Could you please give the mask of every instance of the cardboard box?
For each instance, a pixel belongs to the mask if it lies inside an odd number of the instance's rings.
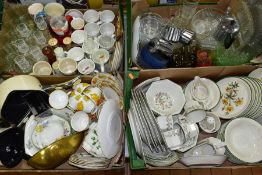
[[[124,140],[125,138],[123,136],[122,141],[122,146],[116,156],[112,158],[112,160],[108,168],[104,169],[82,169],[71,166],[66,162],[58,167],[52,170],[40,170],[34,169],[28,165],[27,164],[26,160],[22,160],[16,167],[12,168],[9,169],[2,166],[0,166],[0,173],[9,174],[18,174],[18,173],[31,175],[32,174],[39,173],[48,175],[53,174],[61,175],[64,174],[82,174],[80,175],[88,174],[105,175],[110,174],[123,175],[125,171],[124,145]],[[70,80],[74,78],[76,77],[74,76],[67,76],[69,77],[61,76],[50,77],[48,76],[37,76],[38,79],[42,85],[42,86],[62,83]],[[91,76],[86,76],[81,78],[82,82],[90,83],[92,78]],[[80,146],[78,151],[82,152],[86,151]],[[124,123],[124,121],[125,115],[123,110],[123,117],[122,119]],[[3,76],[4,79],[10,78],[10,76]]]
[[[250,165],[240,165],[234,164],[228,161],[224,162],[222,166],[216,167],[206,167],[200,166],[188,167],[179,162],[167,167],[155,167],[143,164],[143,160],[137,155],[133,142],[131,131],[129,126],[127,126],[127,132],[129,155],[129,166],[131,167],[130,174],[159,174],[163,175],[178,174],[185,175],[189,174],[194,175],[230,175],[238,174],[239,175],[257,175],[262,174],[262,164]],[[192,69],[188,68],[180,69],[182,68],[167,70],[157,70],[153,71],[149,70],[140,71],[139,73],[130,71],[128,79],[133,82],[132,88],[144,81],[150,78],[156,77],[158,76],[162,79],[169,79],[175,82],[180,84],[184,84],[189,81],[193,80],[194,76],[198,76],[208,78],[216,81],[222,78],[229,76],[245,76],[258,67],[252,66],[238,66],[232,67],[218,67],[200,68],[196,68]],[[198,140],[199,141],[208,137],[216,137],[216,133],[214,134],[208,134],[201,131]],[[138,75],[138,77],[133,80],[130,79]],[[222,120],[221,119],[222,123],[229,120]]]

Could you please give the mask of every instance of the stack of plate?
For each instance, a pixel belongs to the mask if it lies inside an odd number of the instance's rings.
[[[248,164],[260,162],[262,159],[262,127],[259,123],[254,120],[247,118],[238,118],[227,122],[223,125],[218,133],[217,137],[226,143],[226,155],[228,156],[228,160],[234,163],[239,164]]]
[[[159,128],[156,121],[155,117],[153,113],[147,104],[145,95],[141,90],[137,90],[132,92],[132,99],[130,109],[128,115],[129,120],[133,136],[136,149],[139,155],[144,158],[145,162],[150,165],[155,166],[168,166],[173,164],[179,159],[176,153],[171,151],[167,146]]]
[[[260,108],[262,105],[262,83],[259,79],[248,77],[228,77],[216,82],[221,92],[221,97],[219,102],[217,106],[211,111],[221,118],[226,119],[230,119],[240,117],[245,117],[255,119],[262,115],[262,111]]]

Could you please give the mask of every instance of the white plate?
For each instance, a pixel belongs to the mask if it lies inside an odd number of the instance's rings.
[[[146,93],[146,98],[149,105],[152,110],[161,115],[167,116],[172,115],[174,115],[180,113],[185,103],[185,97],[182,89],[181,86],[169,80],[159,80],[161,81],[153,82]]]
[[[55,115],[53,115],[37,123],[32,133],[31,139],[34,145],[39,149],[41,149],[49,145],[57,140],[63,138],[61,137],[69,136],[71,132],[71,129],[69,124],[68,121],[65,120]]]
[[[240,79],[241,78],[233,77],[229,77],[221,80],[217,82],[217,84],[221,92],[221,98],[217,106],[211,110],[215,113],[215,114],[221,118],[225,119],[229,119],[241,116],[249,106],[251,99],[251,90],[247,83]]]
[[[256,69],[249,74],[248,77],[256,78],[262,81],[262,68],[257,68],[259,69]]]
[[[139,139],[140,141],[139,137],[140,137],[137,129],[134,116],[133,116],[134,114],[131,109],[130,109],[128,113],[128,118],[132,134],[135,146],[135,148],[137,152],[141,157],[142,155],[142,149]]]
[[[97,132],[99,141],[101,145],[102,151],[106,158],[111,158],[115,156],[119,150],[121,146],[121,139],[123,134],[121,116],[122,116],[120,108],[118,107],[118,103],[114,100],[107,100],[103,105],[99,115],[98,117]]]
[[[257,122],[251,119],[245,118],[239,118],[231,121],[227,126],[225,130],[225,142],[229,151],[236,157],[242,161],[250,163],[253,163],[258,162],[262,160],[262,126]]]
[[[209,165],[216,166],[223,164],[223,163],[226,159],[227,157],[224,155],[203,155],[199,156],[195,156],[185,157],[181,157],[180,161],[187,166],[205,166]]]
[[[206,110],[209,110],[215,107],[218,103],[220,99],[220,91],[216,83],[209,79],[204,78],[200,78],[201,82],[207,87],[209,94],[207,100],[206,98],[206,103],[204,103],[204,106]],[[192,100],[193,100],[192,94],[191,93],[191,89],[193,85],[194,81],[193,79],[186,87],[185,90],[185,96],[187,101]]]
[[[25,152],[27,155],[32,156],[38,152],[40,150],[32,143],[31,136],[37,124],[37,122],[35,118],[36,117],[32,115],[28,120],[26,123],[25,128],[24,142]]]

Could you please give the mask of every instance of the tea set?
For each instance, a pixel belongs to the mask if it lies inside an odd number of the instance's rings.
[[[6,88],[10,91],[5,91],[2,97],[7,99],[3,99],[4,103],[1,110],[1,115],[7,118],[8,122],[12,123],[16,122],[13,126],[0,133],[0,140],[4,139],[7,135],[12,138],[17,136],[20,140],[16,143],[11,142],[11,140],[6,140],[6,144],[12,146],[12,150],[18,153],[14,161],[9,163],[1,160],[4,166],[9,167],[16,166],[23,159],[28,159],[30,166],[32,160],[37,157],[39,152],[44,152],[51,145],[58,143],[64,139],[71,137],[77,137],[73,134],[80,133],[85,133],[80,147],[85,148],[79,151],[75,154],[71,153],[68,157],[64,157],[62,161],[66,161],[71,154],[68,164],[78,167],[84,167],[81,163],[74,161],[77,158],[85,159],[80,156],[85,155],[87,163],[90,156],[99,163],[90,162],[86,164],[86,168],[90,167],[104,168],[108,167],[111,161],[121,150],[123,134],[123,120],[122,116],[123,102],[122,86],[118,77],[105,73],[95,75],[90,84],[83,82],[77,77],[67,82],[49,86],[44,89],[37,78],[27,75],[20,75],[7,79],[0,85],[0,89]],[[20,80],[24,82],[27,86],[18,88],[13,86],[15,81]],[[5,159],[13,159],[13,155],[9,154]],[[4,150],[0,151],[1,156],[8,153]],[[17,113],[9,109],[16,107]],[[35,88],[34,81],[37,83],[38,87]],[[32,167],[37,168],[38,166],[32,164]],[[27,89],[23,91],[19,90],[22,88]],[[102,167],[101,162],[106,162]],[[13,118],[9,118],[12,113]]]
[[[261,138],[261,110],[257,109],[262,105],[260,94],[262,82],[258,73],[260,68],[252,72],[249,76],[235,77],[227,77],[215,82],[209,79],[196,76],[193,80],[182,86],[166,79],[162,80],[158,77],[149,79],[139,84],[133,89],[130,109],[128,113],[128,117],[137,154],[144,160],[146,164],[153,166],[169,166],[179,161],[186,166],[220,166],[227,160],[236,164],[249,164],[261,162],[262,158],[260,155],[261,149],[259,136]],[[161,152],[161,161],[152,161],[149,155],[158,157]],[[175,155],[172,159],[168,156],[171,152]],[[151,122],[148,121],[150,116]],[[160,142],[163,148],[159,144]]]

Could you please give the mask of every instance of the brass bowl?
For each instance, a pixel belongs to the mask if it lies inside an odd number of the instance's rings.
[[[71,154],[75,153],[79,147],[84,137],[84,132],[80,132],[63,138],[59,140],[44,148],[38,152],[29,159],[27,163],[32,167],[36,169],[53,169],[62,164],[68,160]]]

